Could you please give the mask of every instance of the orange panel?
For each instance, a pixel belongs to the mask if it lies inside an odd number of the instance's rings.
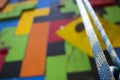
[[[33,24],[30,35],[26,51],[26,54],[24,60],[22,64],[22,67],[20,76],[22,77],[26,77],[37,76],[44,75],[45,70],[46,58],[47,44],[48,34],[49,22],[41,22],[43,23],[39,23]]]

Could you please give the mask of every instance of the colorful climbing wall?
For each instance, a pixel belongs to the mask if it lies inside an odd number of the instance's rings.
[[[80,16],[78,8],[75,0],[0,0],[0,80],[100,80],[99,77],[95,63],[92,50],[91,49],[82,20]],[[109,38],[119,57],[120,57],[120,33],[119,35],[120,27],[120,8],[116,2],[115,0],[89,0],[96,12]],[[110,65],[114,65],[110,57],[102,40],[93,22],[94,27],[107,59]]]

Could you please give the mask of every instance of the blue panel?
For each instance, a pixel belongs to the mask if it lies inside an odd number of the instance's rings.
[[[37,76],[39,77],[35,77],[23,78],[5,78],[1,80],[45,80],[45,77],[43,76]]]
[[[19,0],[9,0],[8,4],[11,4],[19,2]]]
[[[38,3],[36,7],[37,9],[41,8],[50,7],[50,4],[55,3],[59,3],[61,1],[57,0],[38,0]]]
[[[14,20],[0,21],[0,32],[1,32],[3,28],[9,27],[13,27],[17,26],[18,22],[18,19],[14,19]]]

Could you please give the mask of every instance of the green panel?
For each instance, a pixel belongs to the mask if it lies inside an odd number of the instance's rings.
[[[0,48],[3,47],[9,47],[9,51],[7,56],[6,57],[5,62],[16,61],[23,60],[26,48],[28,37],[28,35],[15,36],[14,33],[16,29],[17,28],[12,27],[14,28],[4,28],[0,36],[0,43],[3,43],[1,44],[0,44]],[[4,42],[4,46],[3,44]]]
[[[66,67],[66,57],[64,54],[63,56],[59,56],[49,57],[47,59],[47,63],[46,68],[47,66],[46,73],[46,80],[67,80]]]
[[[91,67],[88,56],[84,53],[78,49],[74,47],[70,44],[66,42],[65,44],[67,56],[67,72],[71,73],[74,72],[79,72],[90,71],[91,69]]]
[[[19,6],[14,7],[12,11],[10,12],[4,12],[0,13],[0,20],[12,18],[15,18],[21,16],[22,12],[26,10],[34,9],[36,7],[36,3],[32,3],[30,4],[22,4]]]
[[[107,13],[108,14],[104,15],[104,18],[107,20],[115,23],[116,22],[120,22],[120,10],[119,6],[108,6],[110,7],[105,7],[105,9]]]
[[[34,4],[24,4],[16,6],[13,10],[13,11],[17,10],[15,11],[20,10],[22,10],[20,11],[25,10],[34,9],[36,7],[36,3],[32,3]]]
[[[62,3],[60,4],[65,6],[60,9],[61,13],[73,12],[73,11],[77,14],[79,14],[79,10],[76,4],[71,0],[69,1],[65,1]]]

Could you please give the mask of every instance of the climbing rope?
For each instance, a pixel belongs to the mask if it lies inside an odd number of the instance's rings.
[[[98,71],[99,75],[101,80],[115,80],[114,73],[111,71],[114,71],[116,68],[120,69],[120,63],[119,59],[116,54],[106,34],[101,24],[94,11],[88,0],[76,0],[77,2],[78,7],[80,11],[81,17],[82,17],[86,32],[88,36],[88,38],[90,42],[90,43],[94,56]],[[108,63],[101,47],[97,37],[94,30],[88,15],[87,11],[88,10],[88,12],[89,12],[93,19],[95,24],[96,24],[97,27],[106,46],[109,53],[116,67],[115,66],[115,68],[110,68],[110,67]],[[84,5],[85,3],[85,7]],[[85,9],[87,8],[87,10]]]

